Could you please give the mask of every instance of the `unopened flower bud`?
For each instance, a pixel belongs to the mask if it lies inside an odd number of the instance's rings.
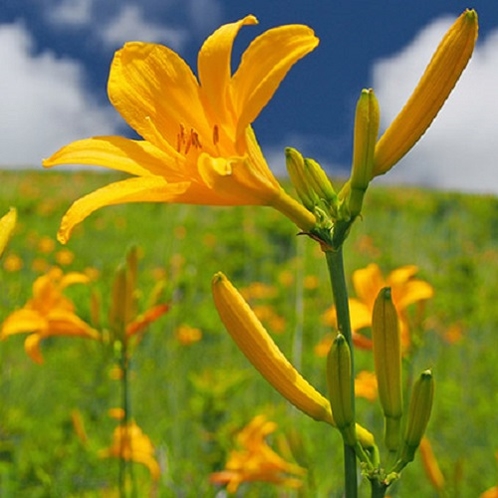
[[[354,142],[352,168],[350,183],[351,192],[349,202],[349,211],[353,217],[358,215],[361,211],[364,194],[372,178],[372,174],[374,162],[374,154],[380,121],[380,112],[378,102],[373,91],[364,89],[361,93],[356,109],[354,133]]]
[[[355,426],[354,404],[353,393],[351,387],[352,383],[351,354],[348,343],[343,335],[339,333],[335,339],[328,354],[327,361],[327,379],[329,398],[335,423],[337,427],[341,432],[345,443],[350,446],[355,446],[357,441]]]
[[[415,452],[419,445],[425,432],[430,416],[433,403],[434,387],[433,373],[429,370],[425,370],[414,384],[410,401],[406,430],[405,431],[404,442],[400,459],[405,464],[414,460]]]
[[[374,304],[372,319],[372,328],[373,350],[379,397],[385,418],[385,439],[386,447],[391,451],[395,451],[399,448],[400,432],[400,423],[403,410],[402,387],[402,362],[400,338],[397,313],[392,301],[390,288],[383,288],[379,293]]]

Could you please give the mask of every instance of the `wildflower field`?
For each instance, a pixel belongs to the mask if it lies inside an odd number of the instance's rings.
[[[219,477],[240,441],[240,431],[258,416],[277,424],[266,432],[266,442],[287,464],[273,482],[242,482],[237,492],[240,496],[339,496],[343,485],[341,435],[326,425],[314,421],[292,407],[250,365],[228,335],[214,307],[211,291],[212,276],[221,270],[236,285],[286,356],[320,392],[326,393],[324,346],[333,330],[329,316],[332,298],[325,262],[318,245],[274,210],[257,207],[206,208],[185,205],[129,204],[99,210],[77,228],[65,247],[55,240],[61,217],[74,199],[120,177],[116,173],[0,171],[1,214],[14,204],[18,212],[18,224],[1,261],[0,322],[33,299],[33,283],[56,267],[65,275],[84,274],[87,280],[65,287],[62,294],[74,303],[74,313],[100,335],[96,338],[62,334],[42,339],[37,362],[24,351],[27,334],[7,335],[0,343],[0,496],[116,496],[123,469],[113,449],[122,403],[122,371],[115,345],[109,338],[116,277],[134,246],[138,260],[136,282],[137,315],[151,318],[147,311],[161,309],[138,332],[127,365],[129,418],[141,438],[137,445],[143,452],[128,458],[136,496],[216,496],[224,487]],[[405,384],[411,384],[420,371],[431,367],[436,382],[434,405],[426,436],[437,461],[418,452],[414,463],[403,471],[403,478],[389,489],[390,497],[477,496],[498,484],[497,374],[498,285],[498,202],[496,198],[373,186],[368,192],[364,217],[353,226],[344,255],[349,292],[358,299],[352,278],[356,270],[381,271],[385,278],[395,270],[408,267],[408,280],[425,281],[434,295],[406,307],[409,335],[403,362]],[[374,369],[371,350],[358,348],[355,369],[363,375],[357,382],[357,420],[380,438],[383,422],[374,387],[365,380]],[[368,485],[360,485],[360,496],[368,495]],[[360,331],[367,342],[370,332],[367,326]]]

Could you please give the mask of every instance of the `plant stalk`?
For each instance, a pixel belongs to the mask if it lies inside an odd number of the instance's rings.
[[[342,244],[337,249],[325,251],[326,259],[333,292],[333,296],[337,317],[338,328],[341,334],[345,337],[351,352],[351,389],[353,404],[353,413],[354,411],[354,380],[355,376],[352,334],[350,322],[349,305],[343,259]],[[344,444],[344,464],[345,486],[345,498],[357,498],[358,494],[356,453],[353,447],[348,445]]]

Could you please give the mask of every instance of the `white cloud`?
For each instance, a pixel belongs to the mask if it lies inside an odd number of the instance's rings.
[[[47,15],[50,21],[57,24],[63,24],[73,26],[83,26],[89,24],[92,18],[92,10],[93,0],[63,0],[55,5],[50,7],[47,11]]]
[[[493,31],[478,45],[468,66],[450,97],[427,133],[409,154],[389,173],[381,181],[419,184],[438,188],[483,193],[498,193],[498,100],[495,95],[498,82],[498,31]],[[393,119],[411,93],[437,45],[452,21],[445,17],[430,24],[402,51],[387,59],[378,61],[373,68],[373,86],[381,106],[382,119],[384,127]]]
[[[181,50],[187,38],[188,32],[184,29],[168,27],[145,20],[143,12],[139,6],[129,4],[122,7],[118,14],[111,22],[104,26],[99,31],[99,35],[107,46],[116,49],[121,47],[124,42],[132,40],[151,42],[160,42],[168,46],[177,51]]]
[[[0,60],[2,65],[0,83],[0,166],[39,166],[42,158],[48,156],[64,144],[79,138],[101,134],[115,133],[120,119],[110,106],[103,108],[97,105],[83,86],[83,68],[75,61],[67,59],[57,59],[51,51],[35,55],[31,54],[32,38],[23,23],[0,25]]]

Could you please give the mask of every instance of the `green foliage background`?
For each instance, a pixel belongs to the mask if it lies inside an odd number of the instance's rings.
[[[172,304],[171,311],[150,327],[134,354],[132,368],[133,417],[155,445],[163,473],[156,491],[158,496],[215,496],[218,490],[209,483],[209,473],[222,468],[237,431],[259,412],[278,422],[280,436],[292,430],[299,434],[304,449],[295,458],[310,471],[303,496],[340,496],[342,481],[342,448],[338,433],[292,409],[253,370],[223,328],[211,301],[210,282],[214,272],[223,271],[239,289],[260,281],[276,289],[264,303],[285,319],[285,332],[274,335],[278,344],[320,391],[325,393],[324,360],[314,355],[314,347],[328,331],[321,317],[333,300],[324,259],[313,240],[297,235],[294,225],[269,208],[211,208],[137,203],[98,210],[77,229],[66,247],[76,256],[65,271],[98,270],[98,278],[89,285],[68,288],[82,318],[90,322],[90,295],[93,290],[102,297],[104,325],[114,272],[133,243],[141,248],[140,277],[142,311],[159,280],[165,282],[164,299]],[[375,261],[386,274],[400,265],[415,264],[420,268],[419,276],[434,285],[435,297],[426,305],[415,356],[406,368],[407,380],[429,366],[436,377],[436,400],[428,434],[447,481],[448,496],[476,496],[498,482],[495,454],[498,449],[498,347],[498,200],[494,198],[430,192],[405,188],[373,188],[368,192],[363,218],[355,224],[345,249],[346,274]],[[113,354],[96,342],[62,337],[43,342],[44,365],[35,365],[24,353],[22,335],[0,342],[0,496],[100,496],[117,482],[117,462],[100,459],[97,451],[110,445],[115,422],[106,411],[119,405],[119,384],[109,377]],[[18,208],[19,224],[3,260],[16,254],[24,266],[14,273],[1,268],[0,321],[28,300],[42,259],[49,265],[56,264],[56,251],[42,255],[37,248],[42,236],[54,239],[62,214],[76,198],[118,178],[105,172],[0,172],[0,215],[12,205]],[[391,492],[391,496],[436,497],[417,458]],[[378,405],[359,399],[359,421],[373,431],[381,445],[382,422]],[[173,332],[182,323],[202,329],[203,340],[190,346],[180,345]],[[240,496],[282,496],[272,485],[254,484],[240,487]],[[89,440],[84,446],[75,435],[70,414],[75,408],[82,414]],[[463,328],[462,340],[452,345],[443,336],[452,324]],[[136,474],[146,497],[150,490],[147,470],[136,464]],[[357,367],[371,370],[373,363],[369,352],[358,351]],[[318,287],[303,289],[302,282],[308,275],[317,278]],[[368,485],[361,487],[367,497]]]

